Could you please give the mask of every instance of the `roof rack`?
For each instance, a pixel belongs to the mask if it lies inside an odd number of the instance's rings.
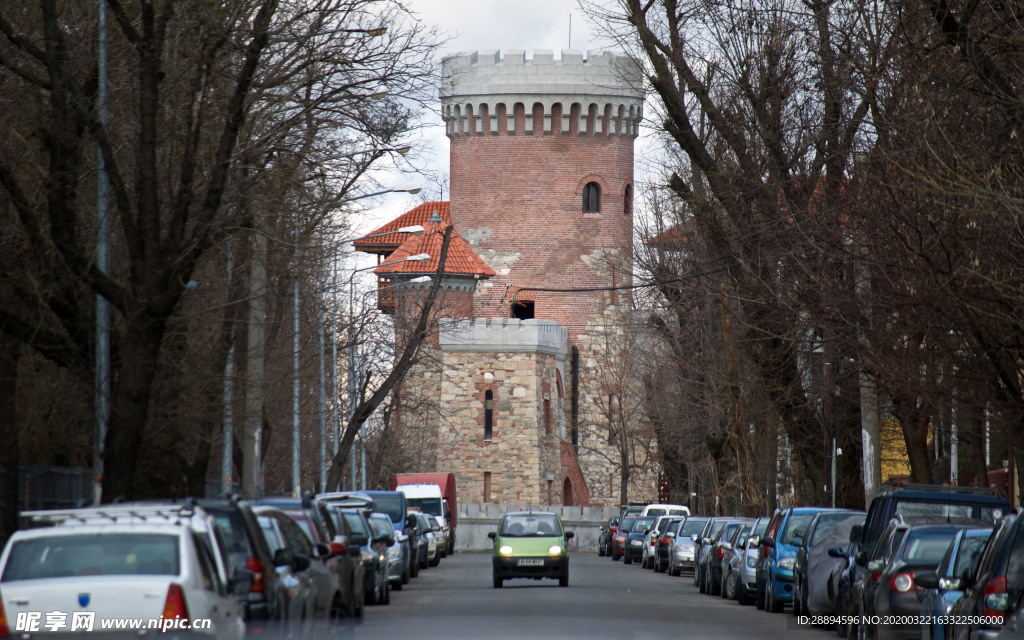
[[[108,520],[113,523],[133,523],[138,522],[151,523],[155,522],[180,524],[182,520],[191,518],[195,514],[196,506],[192,500],[187,503],[179,505],[110,505],[90,508],[30,511],[21,512],[21,517],[34,524],[41,525],[55,525],[70,521],[85,523],[98,520]]]
[[[969,493],[991,495],[997,497],[1002,497],[1002,491],[995,487],[978,487],[960,486],[928,484],[894,481],[890,480],[883,483],[881,490],[891,490],[902,489],[943,492],[956,493]]]

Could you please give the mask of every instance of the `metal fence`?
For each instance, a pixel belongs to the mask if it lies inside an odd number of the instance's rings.
[[[80,506],[91,503],[93,492],[93,469],[89,467],[65,467],[34,465],[20,465],[18,477],[18,501],[16,507],[19,511],[66,508]],[[3,501],[4,492],[2,490],[5,475],[0,473],[0,515],[9,507]],[[2,531],[3,518],[0,516],[0,535],[5,540],[9,532]]]

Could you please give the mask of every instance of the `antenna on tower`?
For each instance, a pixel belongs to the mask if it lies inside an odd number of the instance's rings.
[[[569,20],[569,32],[568,45],[568,49],[571,49],[571,19],[572,17],[570,13]]]

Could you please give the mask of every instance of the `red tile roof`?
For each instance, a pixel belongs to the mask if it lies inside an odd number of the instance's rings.
[[[437,271],[445,229],[449,226],[448,222],[424,222],[425,231],[420,237],[407,234],[408,238],[391,254],[385,262],[375,269],[374,273],[381,276],[398,275],[410,275],[415,276],[432,274]],[[472,249],[466,240],[453,229],[445,264],[444,274],[488,278],[497,275]],[[397,262],[404,258],[423,253],[429,254],[431,259],[420,262],[414,261]]]
[[[404,233],[396,233],[397,229],[409,226],[424,225],[435,210],[445,223],[449,223],[449,203],[445,201],[433,201],[421,204],[388,223],[366,234],[368,236],[394,231],[396,232],[374,238],[357,240],[353,243],[356,250],[369,253],[390,254],[409,238],[410,234]]]

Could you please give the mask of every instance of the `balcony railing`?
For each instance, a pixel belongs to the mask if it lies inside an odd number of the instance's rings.
[[[378,309],[385,313],[394,313],[395,307],[395,290],[391,288],[392,282],[390,279],[382,278],[378,278],[378,289],[377,293],[378,299]]]

